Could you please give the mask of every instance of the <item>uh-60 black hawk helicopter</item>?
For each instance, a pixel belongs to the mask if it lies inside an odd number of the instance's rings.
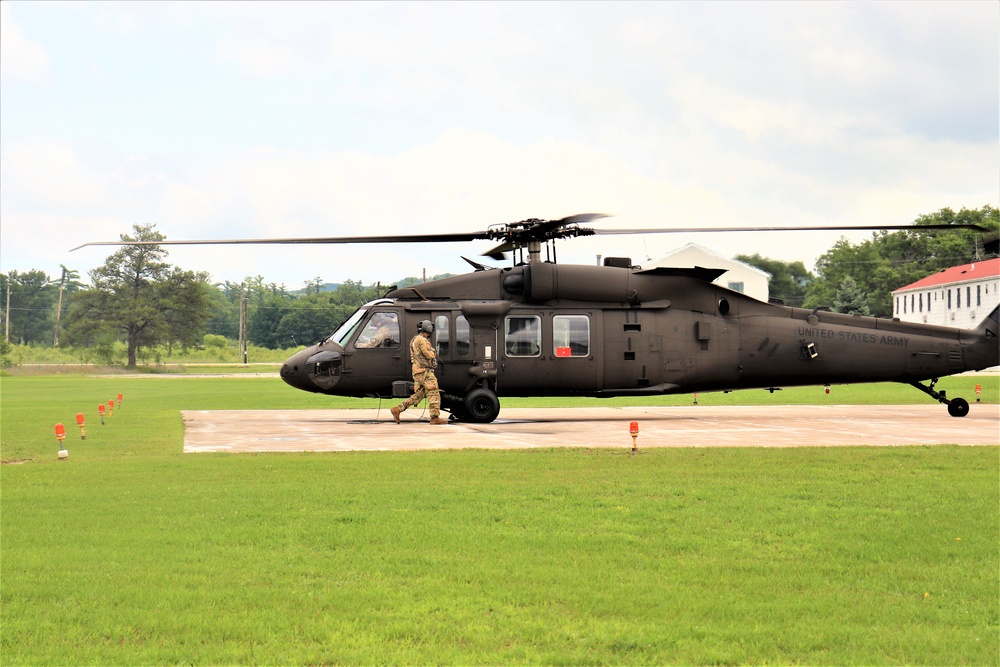
[[[501,396],[578,395],[600,397],[667,394],[892,381],[909,383],[945,405],[956,418],[969,413],[969,402],[933,389],[938,377],[1000,365],[998,308],[973,329],[967,330],[766,303],[712,283],[725,268],[639,268],[626,258],[605,258],[603,266],[563,265],[555,263],[555,239],[592,235],[722,231],[805,231],[787,227],[725,228],[594,229],[580,226],[606,215],[583,214],[556,220],[530,220],[494,226],[482,232],[393,236],[138,242],[152,245],[246,243],[436,243],[490,240],[502,242],[484,255],[497,259],[512,251],[516,262],[505,268],[488,267],[466,258],[475,271],[404,288],[391,288],[383,297],[363,305],[328,337],[290,357],[279,371],[283,381],[300,390],[351,397],[406,397],[412,390],[408,341],[423,321],[432,322],[443,408],[456,420],[489,423],[499,416]],[[928,225],[920,226],[825,227],[808,229],[930,229],[976,227],[968,225]],[[127,245],[125,241],[99,244]]]

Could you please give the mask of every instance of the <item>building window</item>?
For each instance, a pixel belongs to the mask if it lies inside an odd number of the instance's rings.
[[[919,306],[919,312],[923,312],[923,297],[922,292],[919,296],[919,302],[918,300]]]
[[[955,293],[956,291],[956,309],[961,309],[961,292],[960,288],[956,288]]]
[[[949,311],[952,307],[952,293],[950,289],[948,289],[947,292],[947,308]]]
[[[971,291],[971,285],[967,286],[966,297],[966,299],[967,307],[971,308],[972,306]]]

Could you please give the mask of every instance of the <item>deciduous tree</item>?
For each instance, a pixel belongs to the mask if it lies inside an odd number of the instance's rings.
[[[872,315],[889,318],[892,314],[892,291],[948,267],[964,264],[986,256],[981,232],[957,227],[953,229],[913,231],[876,231],[870,239],[856,245],[842,239],[818,260],[816,268],[817,278],[810,283],[805,300],[805,307],[832,306],[846,278],[854,279]],[[1000,210],[987,205],[980,209],[962,209],[958,213],[946,207],[935,213],[919,216],[914,222],[915,227],[938,224],[972,223],[994,230],[1000,229]]]

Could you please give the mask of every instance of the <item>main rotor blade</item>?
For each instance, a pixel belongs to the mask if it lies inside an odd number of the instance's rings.
[[[588,223],[594,220],[605,218],[610,216],[608,214],[596,213],[585,213],[565,217],[558,220],[539,221],[535,228],[539,230],[546,231],[568,225]]]
[[[891,230],[908,230],[913,231],[947,229],[971,229],[984,232],[990,231],[986,228],[975,224],[958,223],[960,224],[898,225],[870,225],[852,226],[840,225],[807,227],[801,226],[747,227],[697,227],[675,228],[619,229],[590,229],[594,235],[645,234],[666,233],[700,233],[735,232],[795,231],[799,232],[820,231],[868,231]]]
[[[278,244],[360,244],[393,243],[432,243],[465,242],[492,238],[488,232],[476,232],[474,233],[454,233],[411,235],[378,236],[336,237],[280,238],[258,239],[219,239],[201,240],[113,241],[88,242],[71,249],[71,252],[87,246],[162,245],[197,245]]]

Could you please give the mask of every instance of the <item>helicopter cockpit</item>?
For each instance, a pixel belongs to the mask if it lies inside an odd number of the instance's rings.
[[[380,349],[397,350],[396,357],[401,343],[401,330],[398,312],[388,307],[394,303],[391,299],[377,299],[366,304],[357,310],[331,334],[317,344],[294,355],[283,365],[280,375],[286,383],[299,389],[316,392],[328,391],[340,382],[344,369],[345,357],[350,356],[352,349],[364,352]]]

